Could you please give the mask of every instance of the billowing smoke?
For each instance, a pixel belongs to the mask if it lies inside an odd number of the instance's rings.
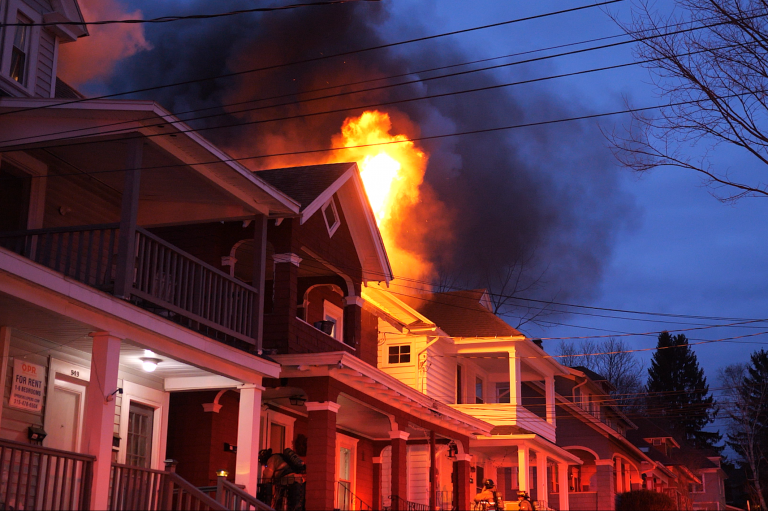
[[[60,46],[57,74],[65,81],[74,86],[79,86],[96,79],[101,80],[111,77],[119,60],[151,48],[144,36],[143,27],[139,24],[117,24],[113,25],[89,25],[89,36],[72,43]],[[138,10],[129,12],[116,0],[81,1],[80,6],[85,21],[106,20],[141,19],[143,14]]]
[[[412,227],[406,226],[400,236],[446,274],[458,276],[457,284],[487,285],[486,277],[513,263],[527,260],[527,270],[534,278],[543,274],[540,285],[527,291],[539,297],[584,298],[595,293],[616,234],[624,227],[634,207],[619,185],[619,176],[596,125],[585,123],[564,123],[551,126],[452,138],[419,143],[430,156],[421,201],[410,214]],[[406,73],[414,80],[422,69],[469,60],[456,37],[279,68],[146,93],[173,112],[210,107],[204,114],[224,114],[190,122],[196,129],[253,121],[237,127],[203,130],[204,135],[237,157],[327,148],[347,117],[361,114],[361,110],[314,116],[310,113],[493,84],[498,80],[490,73],[478,73],[456,79],[432,81],[319,101],[254,110],[258,107],[295,101],[301,91]],[[409,38],[407,34],[383,37],[380,28],[388,19],[388,2],[352,2],[347,4],[145,27],[146,36],[153,48],[121,61],[108,89],[118,91],[241,71],[379,45],[392,40]],[[380,107],[392,118],[393,132],[415,137],[521,123],[544,118],[567,117],[585,109],[558,92],[537,85]],[[328,160],[327,154],[247,160],[245,164],[258,169]],[[174,6],[175,12],[207,12],[212,4],[198,0]],[[168,14],[169,5],[162,2],[163,13],[149,3],[140,5],[146,16]],[[250,7],[251,2],[217,2],[216,11]],[[426,240],[424,232],[447,223],[451,234],[436,231]],[[415,27],[412,36],[440,31],[435,27]],[[268,118],[299,117],[278,122],[257,123]],[[295,95],[265,102],[256,100],[287,94]]]

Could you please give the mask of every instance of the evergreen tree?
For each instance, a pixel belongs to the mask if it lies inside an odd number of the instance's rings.
[[[677,437],[689,446],[719,451],[723,448],[714,446],[722,439],[720,433],[703,431],[704,427],[713,421],[716,412],[713,398],[710,393],[704,372],[699,366],[696,355],[689,346],[687,338],[682,334],[672,336],[667,332],[663,332],[659,335],[656,351],[653,356],[648,373],[647,390],[647,412],[650,417],[664,419]]]

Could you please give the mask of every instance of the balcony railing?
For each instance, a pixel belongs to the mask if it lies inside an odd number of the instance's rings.
[[[453,491],[436,491],[436,509],[440,511],[451,511],[453,508]]]
[[[132,265],[127,274],[133,276],[130,294],[138,305],[191,328],[211,334],[210,330],[255,345],[254,314],[258,314],[257,290],[172,245],[142,228],[136,228],[136,257],[128,263]],[[104,291],[113,292],[117,274],[117,250],[120,224],[99,225],[31,230],[0,234],[0,247],[10,250],[75,280]]]
[[[0,468],[2,475],[0,482],[0,509],[33,510],[39,509],[54,510],[64,510],[89,509],[90,505],[93,463],[96,457],[5,440],[0,440]]]

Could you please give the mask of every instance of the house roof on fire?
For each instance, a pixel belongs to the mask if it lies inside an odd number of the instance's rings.
[[[258,171],[256,175],[281,191],[300,204],[300,211],[304,211],[319,197],[356,164],[353,163],[336,163],[328,164],[272,169]]]
[[[253,174],[286,195],[294,201],[299,203],[300,223],[303,224],[326,204],[336,195],[343,211],[361,263],[363,267],[363,276],[366,281],[390,281],[393,277],[391,268],[385,248],[356,163],[349,162],[263,170]]]
[[[495,315],[487,306],[486,289],[474,289],[415,296],[401,296],[402,301],[415,309],[438,326],[449,335],[455,337],[518,337],[524,335]]]

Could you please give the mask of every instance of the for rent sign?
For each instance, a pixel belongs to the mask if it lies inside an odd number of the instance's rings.
[[[19,359],[14,359],[13,381],[9,401],[9,406],[16,408],[34,412],[38,412],[42,410],[43,397],[44,393],[44,385],[45,369],[41,366]]]

